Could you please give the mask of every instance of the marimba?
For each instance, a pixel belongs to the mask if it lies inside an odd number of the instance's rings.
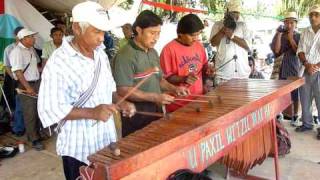
[[[228,167],[233,169],[241,173],[245,173],[256,164],[261,163],[269,154],[274,149],[275,161],[276,179],[279,179],[277,148],[275,129],[275,117],[287,107],[291,104],[290,92],[299,87],[304,83],[304,79],[282,81],[272,80],[237,80],[233,79],[225,83],[203,97],[198,97],[199,100],[209,100],[212,102],[211,106],[205,103],[197,103],[193,102],[172,113],[169,118],[162,118],[152,123],[146,127],[133,133],[117,142],[117,146],[121,151],[120,156],[115,156],[109,148],[105,148],[90,156],[88,158],[92,165],[86,168],[82,168],[81,171],[86,173],[90,179],[98,180],[103,179],[148,180],[165,179],[172,173],[179,169],[189,169],[196,172],[200,172],[219,159]],[[200,112],[197,110],[200,106]]]

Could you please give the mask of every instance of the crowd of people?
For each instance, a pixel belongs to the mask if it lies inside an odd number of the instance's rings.
[[[248,58],[250,34],[245,22],[240,20],[241,5],[232,1],[228,3],[226,13],[233,18],[234,22],[219,21],[214,24],[209,38],[211,45],[217,49],[214,63],[210,63],[205,49],[199,38],[205,26],[202,20],[195,14],[187,14],[179,20],[176,31],[177,37],[165,45],[160,55],[154,48],[158,40],[161,31],[162,19],[151,11],[145,10],[140,13],[133,24],[126,24],[122,26],[125,38],[121,39],[116,54],[110,58],[105,51],[106,32],[111,30],[107,14],[98,3],[87,1],[76,5],[72,11],[72,33],[68,34],[65,25],[59,22],[50,32],[51,40],[43,46],[41,58],[37,55],[33,47],[36,33],[26,28],[18,27],[14,32],[17,41],[6,48],[4,62],[6,73],[5,85],[12,89],[9,92],[10,106],[15,107],[13,129],[13,133],[20,136],[26,132],[28,138],[32,143],[32,147],[38,150],[44,149],[39,132],[39,126],[46,128],[57,124],[57,154],[62,156],[65,178],[75,180],[79,175],[79,166],[90,164],[86,157],[120,138],[117,134],[116,121],[116,116],[121,116],[122,132],[120,136],[124,137],[146,126],[159,118],[135,113],[138,111],[142,112],[161,113],[172,112],[185,105],[185,102],[175,101],[176,97],[192,98],[210,91],[210,86],[205,82],[214,77],[214,86],[218,86],[233,78],[253,78],[264,79],[263,75],[255,69],[255,59]],[[311,26],[300,34],[296,29],[298,18],[295,12],[288,12],[283,20],[283,26],[279,27],[271,44],[271,49],[277,57],[282,57],[279,79],[288,79],[302,76],[306,79],[305,85],[291,93],[294,106],[293,122],[298,119],[299,104],[301,104],[303,125],[296,128],[297,133],[313,129],[313,121],[311,111],[311,103],[314,99],[319,111],[320,105],[320,64],[319,59],[320,51],[317,47],[320,42],[320,6],[312,6],[309,12]],[[147,80],[135,77],[146,72],[151,69],[157,69],[156,73],[150,74]],[[140,81],[144,81],[138,89],[134,88]],[[125,101],[121,98],[131,93]],[[17,87],[19,92],[15,93]]]

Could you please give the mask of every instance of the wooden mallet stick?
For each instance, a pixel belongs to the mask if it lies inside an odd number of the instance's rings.
[[[158,67],[154,67],[154,68],[149,69],[146,71],[145,72],[134,75],[133,79],[143,79],[137,83],[129,92],[118,101],[115,105],[117,106],[121,104],[123,102],[131,95],[145,82],[154,74],[160,73],[158,72],[160,71]],[[96,125],[98,122],[97,120],[92,126]]]
[[[36,96],[34,96],[27,94],[27,91],[19,88],[16,88],[17,93],[22,95],[37,99],[38,98],[37,94]]]

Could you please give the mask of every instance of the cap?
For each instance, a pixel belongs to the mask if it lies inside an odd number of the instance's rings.
[[[289,19],[293,19],[297,21],[298,19],[297,13],[295,12],[288,12],[284,15],[284,19],[283,20]]]
[[[113,25],[109,19],[108,15],[105,9],[99,4],[95,2],[90,1],[86,1],[78,4],[73,7],[72,12],[72,21],[75,22],[86,22],[98,29],[104,31],[108,31],[114,28]]]
[[[241,10],[241,5],[239,1],[233,0],[234,1],[230,1],[226,4],[228,5],[226,6],[229,12],[240,12]]]
[[[312,6],[309,10],[309,14],[312,14],[310,13],[315,12],[320,13],[320,5],[316,5]]]
[[[37,32],[34,32],[25,28],[21,29],[18,33],[17,36],[19,39],[23,39],[24,37],[32,35],[37,34]]]

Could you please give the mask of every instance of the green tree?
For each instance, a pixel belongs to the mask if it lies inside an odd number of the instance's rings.
[[[307,15],[310,7],[315,4],[320,4],[320,0],[282,0],[282,3],[280,11],[280,15],[283,15],[286,11],[290,11],[291,10],[295,11],[300,15],[298,16],[303,17]]]

